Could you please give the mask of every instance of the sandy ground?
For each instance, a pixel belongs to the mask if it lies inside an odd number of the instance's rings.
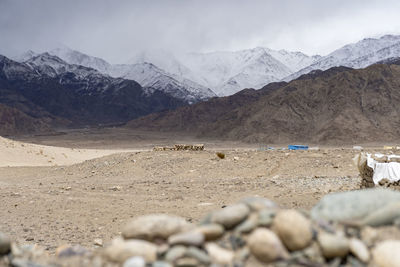
[[[39,144],[35,145],[0,139],[1,166],[18,166],[16,167],[0,167],[0,219],[0,230],[11,235],[16,240],[23,243],[35,243],[53,252],[57,246],[67,243],[78,244],[93,248],[93,239],[100,238],[107,242],[117,235],[124,224],[132,217],[143,214],[163,212],[180,215],[195,223],[207,212],[237,201],[243,197],[256,195],[269,198],[285,207],[310,208],[324,195],[330,192],[350,190],[359,188],[360,181],[352,159],[357,152],[349,148],[324,148],[314,151],[258,151],[258,145],[247,146],[244,144],[206,141],[206,151],[195,152],[161,151],[150,151],[151,146],[190,140],[183,138],[155,138],[149,135],[123,133],[119,136],[110,136],[110,132],[91,134],[73,132],[65,135],[48,137],[26,137],[21,139]],[[223,151],[226,155],[226,159],[220,159],[216,156],[215,151]],[[74,149],[42,146],[46,144],[67,147],[70,143]],[[134,149],[139,151],[119,153],[121,149]],[[64,166],[42,166],[55,164]],[[195,144],[200,140],[192,140]],[[77,149],[80,144],[83,148]]]
[[[46,166],[69,165],[79,163],[88,160],[120,152],[132,151],[133,150],[111,149],[82,149],[40,145],[16,141],[6,138],[0,137],[0,167],[34,166]]]

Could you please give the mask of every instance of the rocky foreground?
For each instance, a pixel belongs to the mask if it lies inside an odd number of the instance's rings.
[[[134,219],[123,228],[120,237],[116,237],[110,244],[103,245],[101,240],[94,240],[99,248],[92,251],[80,246],[63,246],[58,248],[55,255],[47,255],[44,250],[37,246],[17,244],[13,242],[4,234],[0,234],[0,266],[120,266],[129,267],[152,266],[156,267],[181,266],[363,266],[400,266],[400,192],[392,191],[388,189],[368,189],[326,195],[310,212],[290,209],[281,209],[272,201],[258,197],[246,198],[235,204],[207,214],[199,224],[191,223],[180,217],[162,214],[146,215]]]

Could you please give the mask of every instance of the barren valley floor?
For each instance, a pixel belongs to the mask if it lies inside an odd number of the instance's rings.
[[[258,145],[248,145],[239,143],[196,140],[185,138],[129,132],[117,132],[110,129],[94,132],[77,131],[63,135],[19,138],[21,140],[38,144],[67,147],[82,148],[80,159],[85,160],[85,148],[114,149],[118,153],[98,158],[88,157],[86,161],[70,165],[60,165],[56,158],[46,166],[0,167],[0,215],[1,221],[0,232],[8,233],[13,239],[22,243],[34,243],[44,247],[52,253],[58,245],[67,243],[93,247],[95,238],[101,238],[106,243],[112,239],[131,217],[152,213],[166,213],[180,215],[191,221],[196,222],[207,212],[237,201],[244,197],[257,195],[271,199],[283,207],[310,208],[323,196],[329,192],[350,190],[359,188],[358,172],[351,159],[358,152],[350,148],[328,147],[313,151],[259,151]],[[203,141],[206,145],[206,151],[150,151],[154,145],[167,145],[175,142],[196,143]],[[219,159],[216,155],[216,150],[225,153],[226,159]],[[26,158],[21,153],[21,160],[30,165]],[[120,153],[122,148],[128,151]],[[22,146],[17,141],[15,146]],[[4,159],[8,155],[0,155]]]

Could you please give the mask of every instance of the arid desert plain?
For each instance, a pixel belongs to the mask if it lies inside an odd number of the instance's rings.
[[[360,179],[352,158],[359,152],[351,147],[320,147],[304,151],[279,150],[288,144],[270,146],[275,148],[268,150],[269,144],[250,144],[207,140],[198,140],[171,135],[167,137],[159,134],[109,128],[103,129],[72,131],[58,135],[21,137],[16,140],[0,138],[0,185],[1,217],[0,232],[8,233],[16,242],[37,244],[52,253],[62,244],[79,244],[89,248],[94,246],[94,240],[99,239],[106,243],[119,234],[122,227],[130,218],[140,215],[155,213],[167,213],[181,216],[192,222],[198,221],[202,215],[249,196],[260,196],[273,200],[284,208],[309,209],[327,193],[360,188]],[[191,144],[204,143],[205,151],[153,151],[154,146],[172,145],[176,143]],[[374,145],[365,150],[378,151],[384,146]],[[216,151],[226,154],[225,159],[217,158]]]

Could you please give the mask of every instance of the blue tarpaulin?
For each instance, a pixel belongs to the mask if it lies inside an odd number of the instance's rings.
[[[308,146],[304,145],[288,145],[288,149],[291,150],[308,150]]]

